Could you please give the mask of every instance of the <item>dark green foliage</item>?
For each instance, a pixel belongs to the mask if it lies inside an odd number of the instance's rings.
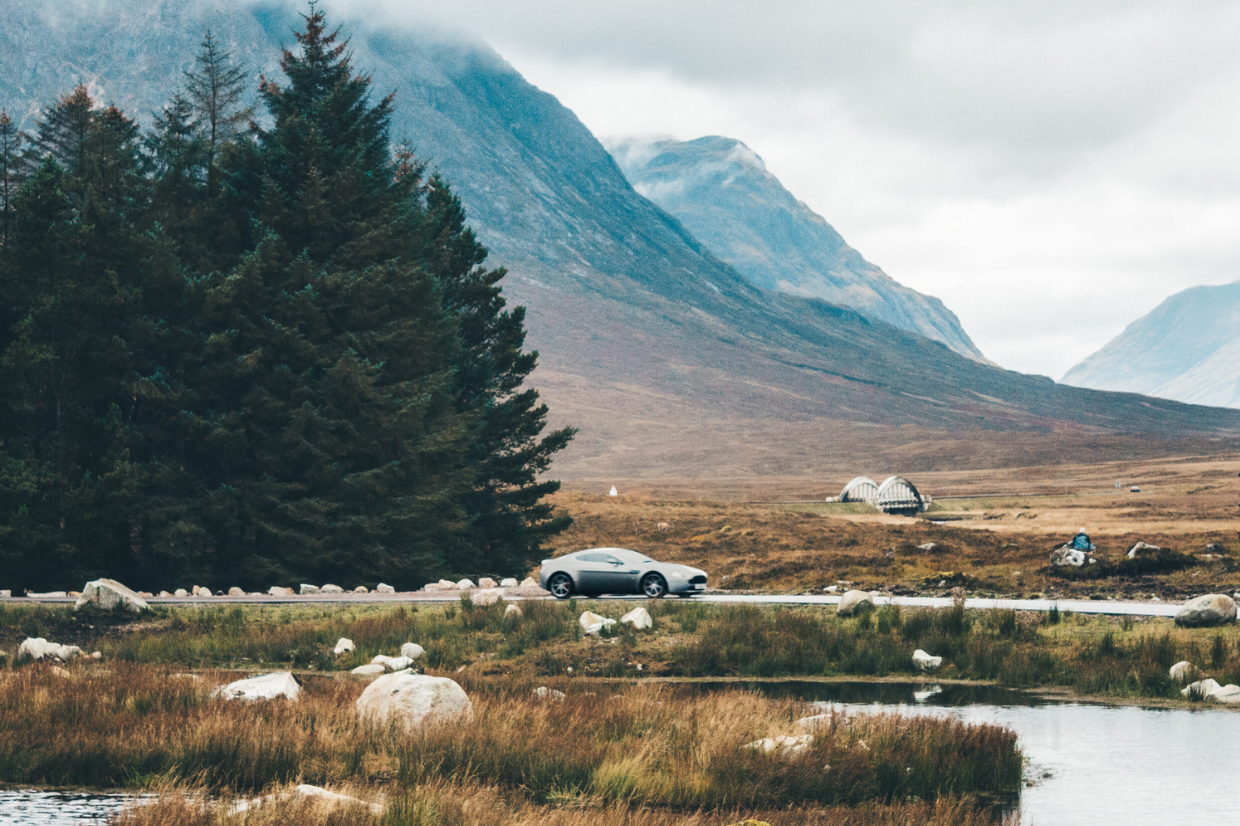
[[[174,97],[146,136],[115,107],[100,108],[82,86],[45,112],[26,156],[8,118],[0,122],[4,230],[0,272],[0,377],[7,391],[0,405],[0,555],[20,587],[79,586],[83,576],[109,574],[141,587],[166,587],[175,578],[256,588],[287,580],[417,583],[443,572],[520,571],[567,522],[541,500],[559,484],[537,479],[573,431],[540,436],[548,411],[524,385],[537,357],[524,351],[524,309],[507,310],[498,284],[504,272],[480,267],[487,254],[464,223],[463,209],[442,180],[423,181],[421,165],[389,144],[392,97],[371,102],[369,79],[352,69],[344,42],[313,12],[282,61],[285,83],[263,78],[259,92],[272,126],[239,132],[253,112],[244,105],[245,75],[207,34],[183,95]]]

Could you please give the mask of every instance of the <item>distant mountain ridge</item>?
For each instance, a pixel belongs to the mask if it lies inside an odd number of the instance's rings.
[[[426,34],[379,31],[345,19],[355,66],[372,75],[376,94],[397,91],[393,131],[446,176],[468,210],[469,222],[491,251],[490,266],[508,266],[505,295],[528,308],[529,344],[542,353],[533,380],[551,407],[555,424],[573,423],[582,431],[553,469],[566,480],[812,473],[878,459],[894,472],[943,466],[982,466],[1118,456],[1155,455],[1164,440],[1191,441],[1193,451],[1240,443],[1240,413],[1061,386],[980,363],[936,342],[824,301],[760,289],[715,255],[676,219],[634,190],[611,155],[574,115],[481,43]],[[253,71],[276,75],[277,46],[291,42],[300,6],[243,4],[224,0],[65,0],[50,8],[0,0],[0,104],[27,114],[82,82],[147,122],[177,86],[206,26]]]
[[[788,191],[749,147],[733,138],[709,136],[687,141],[666,139],[608,138],[602,140],[634,188],[675,217],[708,248],[758,287],[821,300],[855,309],[864,316],[936,340],[970,358],[985,360],[954,314],[941,301],[900,284],[852,248],[829,223]]]
[[[1193,287],[1173,295],[1148,314],[1130,324],[1121,334],[1067,372],[1063,378],[1064,383],[1097,389],[1129,391],[1196,404],[1240,408],[1240,281],[1225,285]]]

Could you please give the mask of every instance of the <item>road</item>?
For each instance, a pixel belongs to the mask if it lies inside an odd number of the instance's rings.
[[[286,596],[239,596],[148,598],[147,602],[154,605],[202,606],[219,605],[270,605],[291,604],[304,605],[385,604],[455,602],[460,599],[457,593],[435,593],[359,594],[351,593]],[[1013,609],[1023,611],[1048,611],[1054,608],[1062,612],[1099,615],[1173,617],[1180,603],[1065,599],[1012,599],[968,598],[964,605],[970,609]],[[803,605],[834,606],[840,602],[840,596],[820,595],[709,593],[688,598],[692,601],[726,604]],[[953,599],[942,597],[892,597],[880,595],[875,598],[876,605],[895,604],[904,607],[950,607]],[[41,604],[54,605],[73,604],[74,598],[42,596],[1,599],[0,604]],[[508,601],[552,598],[540,590],[524,589],[505,596]],[[644,597],[634,595],[611,597],[607,599],[640,600]]]

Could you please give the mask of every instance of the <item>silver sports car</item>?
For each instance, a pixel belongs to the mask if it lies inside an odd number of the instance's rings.
[[[657,562],[643,554],[622,548],[593,548],[542,561],[539,578],[541,587],[551,592],[556,598],[565,599],[574,594],[594,596],[604,594],[642,594],[650,598],[660,598],[666,594],[685,596],[705,592],[707,585],[707,575],[701,570],[677,564]]]

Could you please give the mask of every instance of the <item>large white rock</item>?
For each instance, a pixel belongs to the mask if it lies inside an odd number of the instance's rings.
[[[317,586],[312,584],[301,583],[299,587],[299,593],[302,595],[311,595],[320,593],[321,589]]]
[[[239,700],[252,701],[274,699],[282,699],[297,700],[300,693],[300,686],[291,672],[277,672],[269,674],[238,680],[224,686],[219,686],[212,691],[212,696],[230,700]]]
[[[489,589],[498,587],[498,583],[491,577],[481,577],[478,581],[478,587]]]
[[[813,734],[805,734],[794,736],[779,736],[771,738],[766,738],[746,744],[744,748],[767,754],[777,754],[781,756],[790,756],[805,751],[813,744]]]
[[[509,577],[501,580],[499,584],[501,588],[516,588],[520,586],[517,579]],[[0,592],[1,596],[4,592]]]
[[[149,606],[143,598],[124,585],[114,580],[105,578],[87,582],[83,589],[82,595],[75,604],[75,609],[80,609],[89,605],[104,610],[120,609],[134,613],[140,613],[149,610]]]
[[[1050,559],[1051,565],[1055,567],[1083,567],[1087,561],[1087,554],[1083,551],[1074,549],[1068,546],[1063,546],[1052,552]]]
[[[520,582],[519,587],[522,588],[539,588],[539,582],[531,577],[526,577]]]
[[[349,638],[340,638],[337,642],[333,650],[333,654],[338,657],[355,649],[354,643]]]
[[[55,651],[59,648],[58,644],[47,640],[43,638],[40,637],[36,638],[27,638],[19,645],[17,657],[27,657],[34,660],[40,660],[48,656],[53,656]]]
[[[458,584],[454,581],[450,581],[445,579],[441,579],[438,583],[441,589],[446,590],[458,590]]]
[[[1237,620],[1237,604],[1232,598],[1224,594],[1208,594],[1189,601],[1181,607],[1175,616],[1175,624],[1187,627],[1206,627],[1222,625]]]
[[[650,629],[653,625],[653,620],[646,608],[639,606],[625,614],[620,619],[620,623],[629,625],[638,630]]]
[[[437,582],[435,583],[429,583],[423,586],[423,591],[430,593],[440,592],[445,588]],[[453,586],[453,590],[455,590],[455,586]]]
[[[335,806],[363,806],[369,808],[372,813],[379,814],[383,813],[383,805],[375,803],[369,803],[354,797],[332,792],[323,788],[307,784],[302,784],[295,787],[292,794],[292,798],[309,798]]]
[[[489,606],[494,605],[503,597],[503,591],[497,588],[489,588],[484,590],[477,590],[472,593],[471,600],[474,605],[481,606]]]
[[[389,671],[401,671],[409,668],[413,663],[413,659],[406,656],[391,657],[386,655],[376,655],[370,663],[384,666]]]
[[[358,585],[353,589],[353,593],[364,594],[369,593],[369,587],[362,585]]]
[[[7,599],[11,598],[12,594],[11,589],[0,589],[0,599]],[[515,586],[515,580],[514,583]]]
[[[400,647],[400,655],[411,660],[416,660],[425,655],[425,649],[417,643],[407,642]]]
[[[1191,684],[1181,691],[1183,696],[1188,697],[1195,695],[1208,700],[1230,704],[1240,703],[1240,686],[1232,684],[1222,686],[1216,681],[1212,679],[1205,679]]]
[[[469,578],[464,578],[455,583],[458,590],[470,590],[476,587],[474,583]]]
[[[616,624],[616,620],[604,617],[590,611],[585,611],[579,618],[579,623],[586,634],[591,635],[598,635],[603,629],[611,627]]]
[[[384,664],[378,663],[373,663],[355,667],[350,673],[357,675],[379,675],[387,673],[387,669]]]
[[[942,657],[936,656],[932,656],[923,650],[917,649],[912,656],[912,660],[914,667],[921,671],[935,670],[942,665]]]
[[[561,701],[565,700],[567,695],[562,691],[552,689],[546,686],[541,686],[533,690],[532,694],[535,700],[552,700]]]
[[[338,594],[343,593],[344,589],[340,586],[332,584],[326,584],[321,587],[320,592],[327,594]]]
[[[1187,661],[1181,661],[1170,667],[1169,674],[1172,679],[1182,683],[1187,682],[1196,672],[1195,667]]]
[[[520,607],[511,603],[506,606],[504,613],[505,619],[518,620],[523,619],[523,613]]]
[[[189,593],[183,588],[178,588],[173,592],[173,596],[178,597],[188,597]]]
[[[291,596],[295,593],[292,588],[281,586],[271,586],[267,593],[272,596]]]
[[[837,607],[837,614],[841,616],[852,616],[865,606],[873,607],[874,603],[872,595],[868,592],[853,589],[844,593]]]
[[[392,586],[384,583],[379,583],[374,590],[377,593],[395,593],[396,589]]]
[[[837,715],[829,713],[809,716],[798,719],[795,724],[801,729],[808,732],[813,732],[821,728],[829,727],[833,720],[837,719]]]
[[[245,591],[239,587],[233,586],[228,589],[228,596],[245,596]]]
[[[462,688],[452,679],[418,675],[407,672],[399,672],[380,677],[370,684],[355,703],[361,719],[382,726],[398,720],[408,728],[418,728],[439,724],[471,721],[473,716],[472,703]]]

